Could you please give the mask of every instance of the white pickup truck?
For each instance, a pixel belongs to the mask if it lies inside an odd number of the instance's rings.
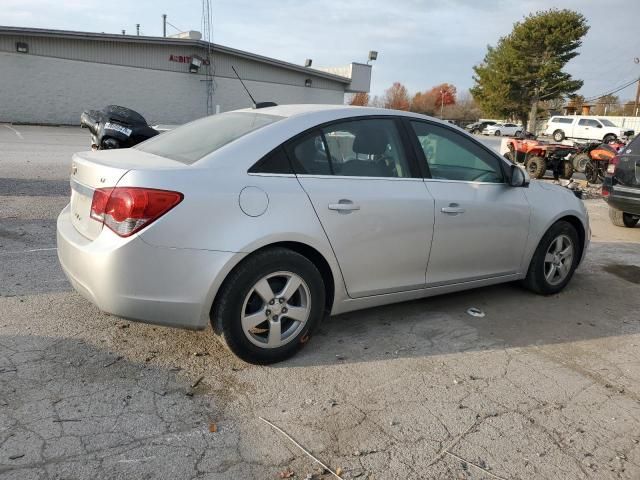
[[[602,118],[579,116],[555,116],[550,118],[547,127],[545,131],[545,135],[552,136],[555,141],[559,142],[566,138],[583,139],[608,142],[616,138],[633,135],[633,133],[616,126],[610,120]]]

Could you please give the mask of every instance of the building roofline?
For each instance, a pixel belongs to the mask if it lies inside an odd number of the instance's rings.
[[[81,39],[99,41],[111,41],[127,43],[139,43],[165,45],[188,46],[207,48],[209,43],[203,40],[185,39],[169,37],[164,37],[129,35],[48,29],[23,27],[4,26],[0,25],[0,35],[24,35],[72,39]],[[341,76],[280,60],[213,43],[211,43],[214,52],[220,52],[263,63],[323,78],[345,84],[352,83],[350,78]]]

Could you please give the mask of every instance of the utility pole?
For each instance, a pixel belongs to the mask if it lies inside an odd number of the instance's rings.
[[[167,18],[167,14],[162,14],[163,22],[163,37],[166,37],[166,32]]]
[[[636,94],[634,108],[634,116],[638,116],[639,112],[640,94],[640,79],[639,77],[638,82]],[[639,64],[640,64],[640,60],[639,56],[634,58],[634,63]]]
[[[138,37],[140,34],[140,24],[138,24],[140,23],[136,24],[136,33]]]

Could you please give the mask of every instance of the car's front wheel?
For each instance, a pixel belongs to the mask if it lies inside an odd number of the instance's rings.
[[[499,136],[501,135],[501,131],[500,130],[496,130],[494,134],[495,136]]]
[[[254,254],[243,261],[226,279],[214,305],[212,320],[214,329],[233,353],[246,362],[257,364],[268,364],[281,361],[295,354],[307,341],[324,314],[325,308],[325,289],[321,274],[312,262],[297,252],[282,248],[273,248]]]
[[[548,230],[542,238],[533,256],[523,285],[533,292],[544,295],[554,294],[562,290],[570,280],[578,264],[581,249],[577,232],[574,226],[565,221],[559,221]]]
[[[560,130],[556,130],[553,134],[553,139],[558,142],[562,141],[565,137],[564,131]]]

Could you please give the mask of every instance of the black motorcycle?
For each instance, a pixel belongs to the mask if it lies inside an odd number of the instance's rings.
[[[137,112],[128,108],[115,105],[110,105],[101,110],[86,110],[81,115],[80,123],[82,128],[88,128],[91,133],[91,148],[95,150],[128,148],[161,133],[148,125],[144,117]]]

